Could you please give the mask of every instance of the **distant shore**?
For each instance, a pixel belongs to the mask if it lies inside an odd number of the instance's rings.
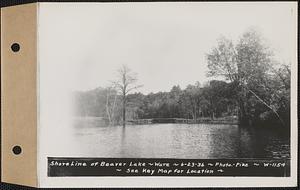
[[[154,124],[173,123],[192,124],[223,124],[238,125],[239,123],[237,118],[230,116],[232,117],[227,117],[213,118],[215,119],[209,118],[187,119],[183,118],[159,118],[139,119],[135,119],[127,120],[126,123],[128,125],[141,125]],[[80,121],[88,121],[93,122],[102,123],[102,125],[107,125],[109,121],[105,118],[101,117],[76,117],[73,119]]]
[[[209,118],[191,119],[177,118],[152,118],[150,119],[141,119],[131,120],[127,121],[127,124],[139,125],[140,124],[148,124],[167,123],[178,123],[195,124],[229,124],[236,125],[238,124],[238,120],[233,118],[217,118],[213,119]]]

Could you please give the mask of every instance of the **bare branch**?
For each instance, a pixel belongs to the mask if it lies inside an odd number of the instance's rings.
[[[138,85],[133,87],[132,87],[127,90],[126,93],[127,95],[130,91],[135,90],[139,88],[143,87],[143,85]]]

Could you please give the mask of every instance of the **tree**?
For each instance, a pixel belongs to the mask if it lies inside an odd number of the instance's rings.
[[[227,86],[228,84],[226,82],[222,81],[213,80],[209,82],[209,85],[206,85],[203,89],[203,95],[207,102],[208,102],[207,106],[209,109],[210,116],[212,119],[216,119],[214,118],[217,117],[221,116],[221,114],[227,111],[227,106],[231,105],[230,104],[229,100],[227,98]]]
[[[134,90],[135,90],[141,87],[143,85],[136,85],[137,81],[137,78],[136,73],[132,72],[126,65],[122,65],[118,72],[117,80],[113,82],[113,83],[117,90],[121,93],[122,99],[122,114],[123,121],[122,123],[124,128],[126,124],[126,111],[127,95]]]
[[[235,84],[235,89],[237,98],[237,102],[239,110],[239,119],[241,124],[250,125],[255,116],[252,112],[257,104],[262,105],[267,109],[273,112],[283,124],[283,121],[276,108],[268,101],[271,94],[266,90],[269,84],[270,75],[273,65],[272,52],[269,47],[264,44],[262,38],[256,30],[249,30],[243,34],[235,46],[232,41],[223,37],[218,41],[218,45],[207,55],[208,67],[209,69],[208,76],[222,76],[233,84]],[[263,112],[264,110],[259,111]]]
[[[203,104],[203,97],[202,93],[203,93],[199,83],[194,84],[196,85],[188,85],[187,87],[182,94],[181,98],[180,99],[181,106],[183,110],[187,115],[188,113],[188,119],[190,115],[191,117],[192,115],[192,119],[196,121],[199,116],[200,116],[201,108]]]
[[[108,87],[107,89],[106,87],[106,102],[105,106],[107,115],[109,122],[110,125],[114,125],[115,121],[115,110],[117,102],[117,94],[116,90],[112,87]]]
[[[168,102],[170,113],[170,117],[175,118],[181,117],[180,116],[181,112],[180,107],[180,98],[182,94],[182,91],[179,85],[176,85],[175,87],[174,85],[169,93],[168,98]]]

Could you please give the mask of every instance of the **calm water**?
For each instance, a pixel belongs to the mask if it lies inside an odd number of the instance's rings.
[[[239,127],[235,125],[189,124],[162,124],[140,125],[127,125],[125,129],[121,126],[107,127],[97,126],[97,121],[79,121],[73,131],[76,141],[77,152],[81,155],[92,157],[115,157],[158,158],[183,158],[196,159],[219,158],[289,158],[289,140],[278,132],[268,130],[248,129]]]

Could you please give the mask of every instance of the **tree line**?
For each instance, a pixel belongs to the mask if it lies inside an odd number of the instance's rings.
[[[118,78],[113,82],[111,86],[104,88],[100,87],[93,90],[83,92],[81,91],[75,92],[76,111],[74,115],[82,117],[86,116],[95,117],[101,117],[111,125],[123,124],[125,126],[126,121],[136,119],[159,118],[183,118],[196,120],[200,118],[208,118],[212,119],[221,118],[238,118],[240,124],[250,126],[267,125],[274,126],[289,127],[290,123],[290,79],[291,75],[290,66],[285,64],[279,64],[274,58],[273,52],[264,42],[260,34],[254,30],[249,30],[242,35],[236,44],[231,40],[221,36],[216,45],[206,55],[208,70],[207,77],[221,77],[222,80],[212,80],[203,84],[199,82],[189,85],[184,89],[175,84],[169,92],[163,92],[151,93],[146,95],[132,91],[137,89],[142,86],[136,84],[137,78],[135,74],[126,66],[122,66],[118,72]]]
[[[232,98],[232,85],[222,81],[213,80],[202,86],[197,82],[192,85],[188,85],[185,89],[181,89],[179,85],[174,85],[169,92],[163,92],[151,93],[146,95],[137,92],[126,95],[126,120],[160,118],[184,118],[188,119],[209,118],[214,119],[220,117],[233,116],[237,115],[237,109],[235,101]],[[110,88],[100,88],[102,87],[90,91],[82,92],[75,92],[75,98],[77,103],[76,116],[85,116],[106,118],[110,123],[115,124],[123,123],[123,105],[123,95],[119,94],[117,90]]]

